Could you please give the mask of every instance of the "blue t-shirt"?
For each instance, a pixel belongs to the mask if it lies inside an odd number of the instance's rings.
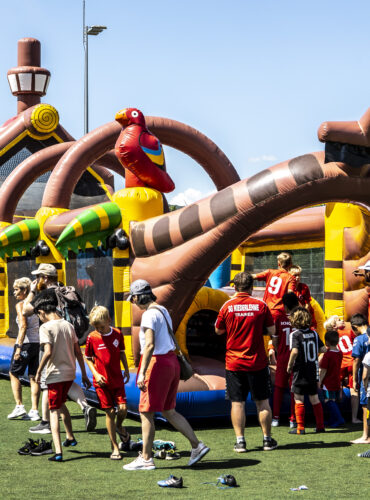
[[[358,358],[363,359],[366,353],[370,351],[370,341],[369,337],[367,333],[365,333],[358,336],[354,339],[352,353],[352,357],[354,358]]]

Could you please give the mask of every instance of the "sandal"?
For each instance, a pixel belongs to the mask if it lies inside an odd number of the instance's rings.
[[[122,457],[119,453],[118,455],[114,453],[113,452],[110,456],[110,459],[113,460],[122,460]]]

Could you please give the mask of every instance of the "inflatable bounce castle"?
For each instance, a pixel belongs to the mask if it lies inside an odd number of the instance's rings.
[[[96,303],[108,306],[115,324],[123,333],[131,370],[138,366],[140,310],[126,300],[131,282],[139,278],[148,279],[160,303],[170,311],[180,346],[192,363],[195,373],[190,380],[180,383],[177,407],[185,416],[215,417],[230,414],[225,398],[224,366],[225,340],[214,335],[213,324],[218,311],[229,296],[230,289],[226,286],[237,272],[276,266],[269,258],[287,249],[308,274],[307,282],[318,286],[313,302],[321,333],[324,315],[339,314],[347,318],[355,312],[368,312],[368,295],[360,280],[352,275],[352,270],[370,259],[368,205],[370,181],[368,173],[370,138],[370,110],[357,122],[326,122],[319,127],[319,140],[325,143],[325,151],[309,153],[273,166],[247,179],[240,180],[236,170],[222,151],[206,136],[189,126],[168,118],[145,116],[136,108],[127,108],[117,113],[114,120],[76,140],[59,124],[59,114],[53,106],[41,103],[40,98],[46,94],[51,73],[40,66],[40,43],[30,37],[18,42],[18,66],[8,71],[10,89],[18,101],[18,114],[0,126],[0,355],[0,372],[7,373],[16,332],[14,300],[11,291],[13,280],[27,275],[42,262],[52,263],[57,268],[59,281],[76,287],[89,309]],[[170,211],[164,194],[174,190],[171,165],[166,166],[162,144],[170,146],[193,158],[209,174],[218,193],[183,208]],[[127,389],[129,410],[137,411],[138,393],[133,376]],[[125,188],[115,192],[112,172],[125,177]]]

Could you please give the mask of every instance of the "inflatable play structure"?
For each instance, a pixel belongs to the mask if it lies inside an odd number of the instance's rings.
[[[325,151],[306,154],[271,167],[248,179],[240,180],[236,170],[225,155],[210,139],[191,127],[171,119],[145,116],[136,108],[127,108],[117,113],[114,121],[103,125],[75,141],[59,123],[59,114],[52,106],[39,102],[45,93],[51,73],[40,67],[40,43],[27,37],[18,43],[18,67],[7,72],[11,90],[18,100],[18,114],[0,126],[0,335],[0,372],[7,372],[16,333],[11,288],[14,279],[28,274],[41,262],[53,263],[57,267],[59,281],[75,286],[89,308],[96,303],[106,305],[124,336],[129,363],[133,370],[138,366],[140,310],[125,300],[132,281],[142,277],[150,282],[159,302],[170,310],[179,343],[192,362],[196,374],[190,380],[180,383],[177,407],[185,416],[210,417],[228,415],[230,410],[224,399],[224,362],[225,340],[214,335],[213,324],[219,308],[228,298],[230,290],[203,286],[214,272],[221,267],[230,279],[240,270],[255,268],[260,254],[287,249],[292,251],[296,262],[300,264],[299,251],[320,250],[320,259],[311,251],[312,269],[322,274],[325,315],[367,312],[367,294],[358,278],[352,277],[352,270],[370,258],[368,201],[369,197],[368,157],[370,142],[370,110],[359,122],[325,123],[319,128],[319,139],[325,143]],[[190,156],[210,175],[218,192],[198,202],[171,212],[164,194],[173,191],[176,172],[166,166],[162,144],[173,147]],[[137,411],[138,393],[133,376],[127,389],[129,410]],[[115,192],[112,171],[126,178],[126,188]]]

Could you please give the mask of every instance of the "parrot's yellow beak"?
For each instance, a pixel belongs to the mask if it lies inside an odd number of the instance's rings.
[[[127,123],[128,118],[127,120],[126,110],[127,110],[126,108],[116,113],[115,118],[115,120],[122,124],[125,122]]]

